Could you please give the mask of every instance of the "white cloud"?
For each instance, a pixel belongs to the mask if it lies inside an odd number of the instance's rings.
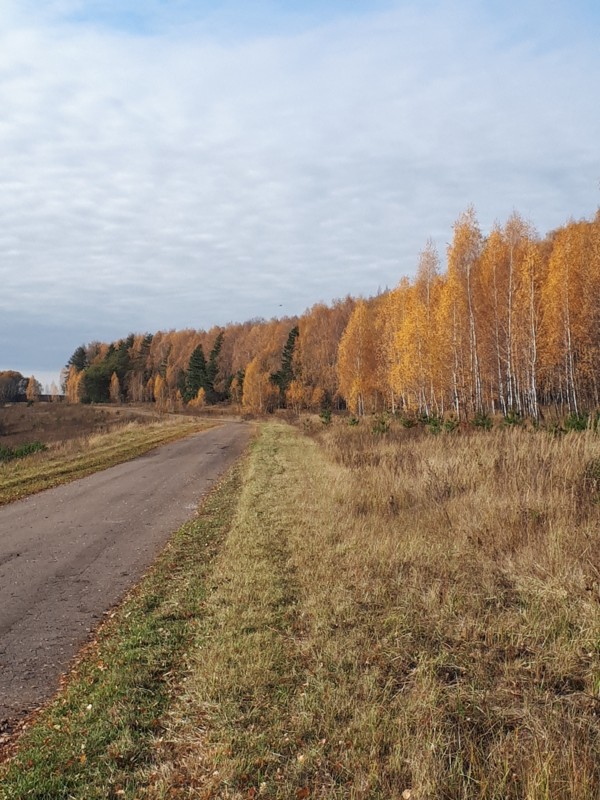
[[[285,33],[211,40],[198,26],[147,35],[64,21],[59,14],[81,10],[81,3],[55,3],[45,17],[23,16],[4,3],[0,36],[0,363],[8,359],[15,317],[44,332],[54,330],[66,358],[80,341],[163,327],[199,326],[262,315],[297,312],[316,301],[351,293],[371,293],[413,271],[420,249],[431,234],[443,252],[454,219],[472,201],[485,228],[517,207],[544,231],[573,216],[593,214],[598,201],[600,113],[590,94],[599,77],[599,57],[592,37],[556,39],[557,20],[547,25],[530,10],[506,21],[481,17],[469,4],[430,4],[427,11],[409,7]]]

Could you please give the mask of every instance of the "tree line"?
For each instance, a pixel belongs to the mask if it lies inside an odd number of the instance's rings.
[[[296,410],[349,407],[356,415],[383,410],[432,416],[452,413],[459,419],[498,413],[539,418],[549,406],[561,413],[583,414],[600,406],[600,210],[592,220],[571,221],[542,238],[517,212],[484,237],[472,207],[456,220],[447,253],[447,267],[443,271],[434,245],[428,242],[419,257],[415,279],[403,278],[397,287],[365,300],[347,297],[327,305],[319,303],[300,316],[268,320],[258,319],[211,329],[134,334],[111,344],[96,342],[79,347],[70,358],[63,376],[69,402],[153,402],[163,408],[231,402],[250,412],[267,412],[281,406]]]
[[[43,390],[39,381],[32,375],[28,377],[23,376],[20,372],[12,370],[0,370],[0,403],[12,403],[22,401],[34,402],[42,398]],[[59,391],[57,386],[53,382],[51,388],[46,390],[46,396],[48,396],[53,400],[59,400]]]

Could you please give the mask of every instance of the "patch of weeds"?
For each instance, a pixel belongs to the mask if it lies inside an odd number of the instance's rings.
[[[456,430],[459,426],[459,421],[454,417],[450,417],[444,421],[443,426],[444,432],[451,433]]]
[[[424,418],[425,424],[428,429],[432,434],[436,435],[442,432],[444,428],[444,423],[443,418],[435,414],[428,417],[426,415]]]
[[[483,412],[477,412],[472,419],[471,423],[474,427],[485,430],[491,430],[493,426],[493,422],[491,418],[487,413]]]
[[[319,417],[321,421],[324,425],[330,425],[332,420],[332,414],[330,408],[323,408],[320,413]]]
[[[19,459],[38,452],[45,452],[48,448],[44,443],[37,441],[26,443],[12,448],[10,447],[0,446],[0,462],[7,462],[15,459]]]
[[[352,427],[358,426],[360,422],[359,418],[354,415],[352,415],[348,420],[348,424],[351,428]]]
[[[417,423],[413,418],[403,415],[402,414],[399,418],[400,423],[403,428],[409,429],[415,427]]]
[[[372,424],[372,431],[374,434],[381,435],[385,434],[389,431],[390,425],[389,417],[385,414],[381,414],[374,417]]]
[[[564,423],[564,430],[568,432],[571,431],[583,431],[587,429],[589,422],[589,415],[585,412],[580,413],[572,413],[565,418]]]
[[[304,417],[302,420],[302,426],[304,431],[307,435],[311,435],[315,433],[315,428],[312,420],[308,417]]]
[[[523,418],[521,414],[517,410],[511,409],[506,414],[503,420],[503,424],[506,426],[519,426],[523,424]]]

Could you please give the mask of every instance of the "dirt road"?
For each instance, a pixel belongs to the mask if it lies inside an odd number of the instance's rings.
[[[229,423],[178,442],[163,446],[139,458],[16,503],[0,508],[0,722],[5,730],[24,713],[52,695],[58,686],[59,676],[106,611],[140,578],[174,530],[193,515],[198,502],[219,476],[240,455],[250,436],[247,424]]]

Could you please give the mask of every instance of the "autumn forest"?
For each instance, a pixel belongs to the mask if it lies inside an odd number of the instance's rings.
[[[415,280],[403,278],[397,287],[366,300],[347,297],[327,305],[318,303],[299,317],[230,324],[207,331],[185,330],[133,335],[111,344],[96,342],[76,348],[63,375],[68,402],[153,402],[166,411],[185,405],[201,406],[231,401],[249,413],[264,413],[283,406],[297,411],[347,407],[357,415],[381,411],[467,419],[499,414],[539,419],[550,408],[561,414],[583,415],[600,405],[598,364],[600,340],[600,210],[592,220],[571,221],[543,238],[516,212],[484,237],[472,207],[456,220],[447,253],[447,269],[443,271],[435,247],[428,241],[419,257]]]

